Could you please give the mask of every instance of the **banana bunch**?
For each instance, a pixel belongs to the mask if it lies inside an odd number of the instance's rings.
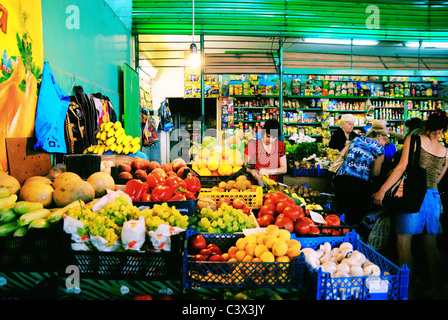
[[[315,210],[323,210],[323,207],[321,205],[317,204],[307,204],[306,207],[306,209]]]
[[[266,185],[273,186],[271,185],[275,185],[278,183],[272,179],[270,179],[268,175],[261,175],[261,179],[264,184]]]
[[[120,121],[114,122],[116,123],[110,122],[102,123],[96,137],[98,141],[98,144],[89,147],[84,150],[84,154],[89,153],[93,153],[101,155],[105,152],[109,151],[114,152],[118,154],[133,154],[139,151],[141,147],[140,144],[140,137],[134,137],[125,134],[125,131]]]

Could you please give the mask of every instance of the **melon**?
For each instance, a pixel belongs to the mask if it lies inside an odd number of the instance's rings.
[[[103,172],[95,172],[88,177],[87,182],[91,184],[95,191],[95,198],[99,198],[107,194],[107,190],[111,190],[114,191],[115,189],[115,182],[111,175],[107,173]]]
[[[64,207],[72,202],[77,200],[81,200],[87,203],[93,200],[95,196],[95,191],[93,187],[89,182],[82,180],[73,179],[61,183],[56,187],[54,191],[53,198],[54,202],[57,207]]]
[[[18,180],[14,177],[7,174],[0,174],[0,188],[3,187],[9,188],[10,194],[16,194],[20,189],[20,184]]]
[[[53,181],[51,179],[41,176],[33,176],[28,178],[27,178],[24,183],[25,184],[31,182],[39,182],[47,184],[52,185]]]
[[[54,188],[51,185],[37,181],[30,181],[32,182],[25,183],[20,190],[19,195],[19,200],[33,202],[40,202],[46,208],[52,207],[53,201]]]
[[[82,180],[82,179],[78,174],[71,172],[63,172],[56,177],[53,182],[53,186],[55,189],[62,183],[71,180]]]

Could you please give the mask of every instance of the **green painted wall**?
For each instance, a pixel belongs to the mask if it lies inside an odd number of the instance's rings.
[[[99,92],[109,97],[117,114],[121,115],[123,111],[123,63],[131,65],[132,35],[104,0],[42,0],[43,30],[44,60],[49,62],[57,82],[67,94],[70,94],[75,80],[75,85],[81,85],[87,94]]]

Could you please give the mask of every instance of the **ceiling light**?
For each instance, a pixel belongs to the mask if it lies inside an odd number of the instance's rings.
[[[448,48],[448,42],[421,42],[421,46],[423,48]],[[419,47],[420,43],[420,42],[408,42],[404,44],[407,47]]]
[[[192,22],[192,42],[190,46],[190,55],[187,61],[187,66],[191,67],[192,68],[197,68],[199,67],[201,63],[196,44],[194,42],[194,36],[195,16],[195,11],[194,0],[192,1],[193,5],[193,8],[192,13],[193,11]]]
[[[342,39],[335,39],[315,38],[305,38],[304,41],[307,42],[311,43],[332,44],[348,45],[352,44],[352,40]],[[353,40],[353,45],[377,45],[379,41],[367,40]]]

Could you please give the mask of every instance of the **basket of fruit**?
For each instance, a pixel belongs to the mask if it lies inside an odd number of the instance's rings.
[[[184,287],[188,289],[209,288],[249,288],[254,287],[263,288],[284,288],[299,289],[302,285],[304,268],[305,264],[303,255],[300,254],[300,242],[292,238],[288,231],[280,229],[273,225],[263,231],[255,229],[248,233],[219,234],[201,233],[191,229],[187,231],[187,244],[184,256],[184,270],[183,275]]]
[[[78,267],[82,277],[98,279],[133,280],[153,280],[180,279],[182,267],[182,256],[185,238],[185,231],[188,227],[189,216],[181,214],[174,206],[170,207],[167,203],[155,205],[151,208],[147,207],[141,210],[130,202],[128,197],[120,195],[99,208],[95,207],[103,198],[80,207],[70,208],[64,218],[65,244],[61,266],[64,273],[67,266],[74,265]],[[155,245],[152,236],[157,237],[159,231],[165,225],[166,229],[178,231],[165,238],[170,249],[166,250],[165,245],[159,247]]]

